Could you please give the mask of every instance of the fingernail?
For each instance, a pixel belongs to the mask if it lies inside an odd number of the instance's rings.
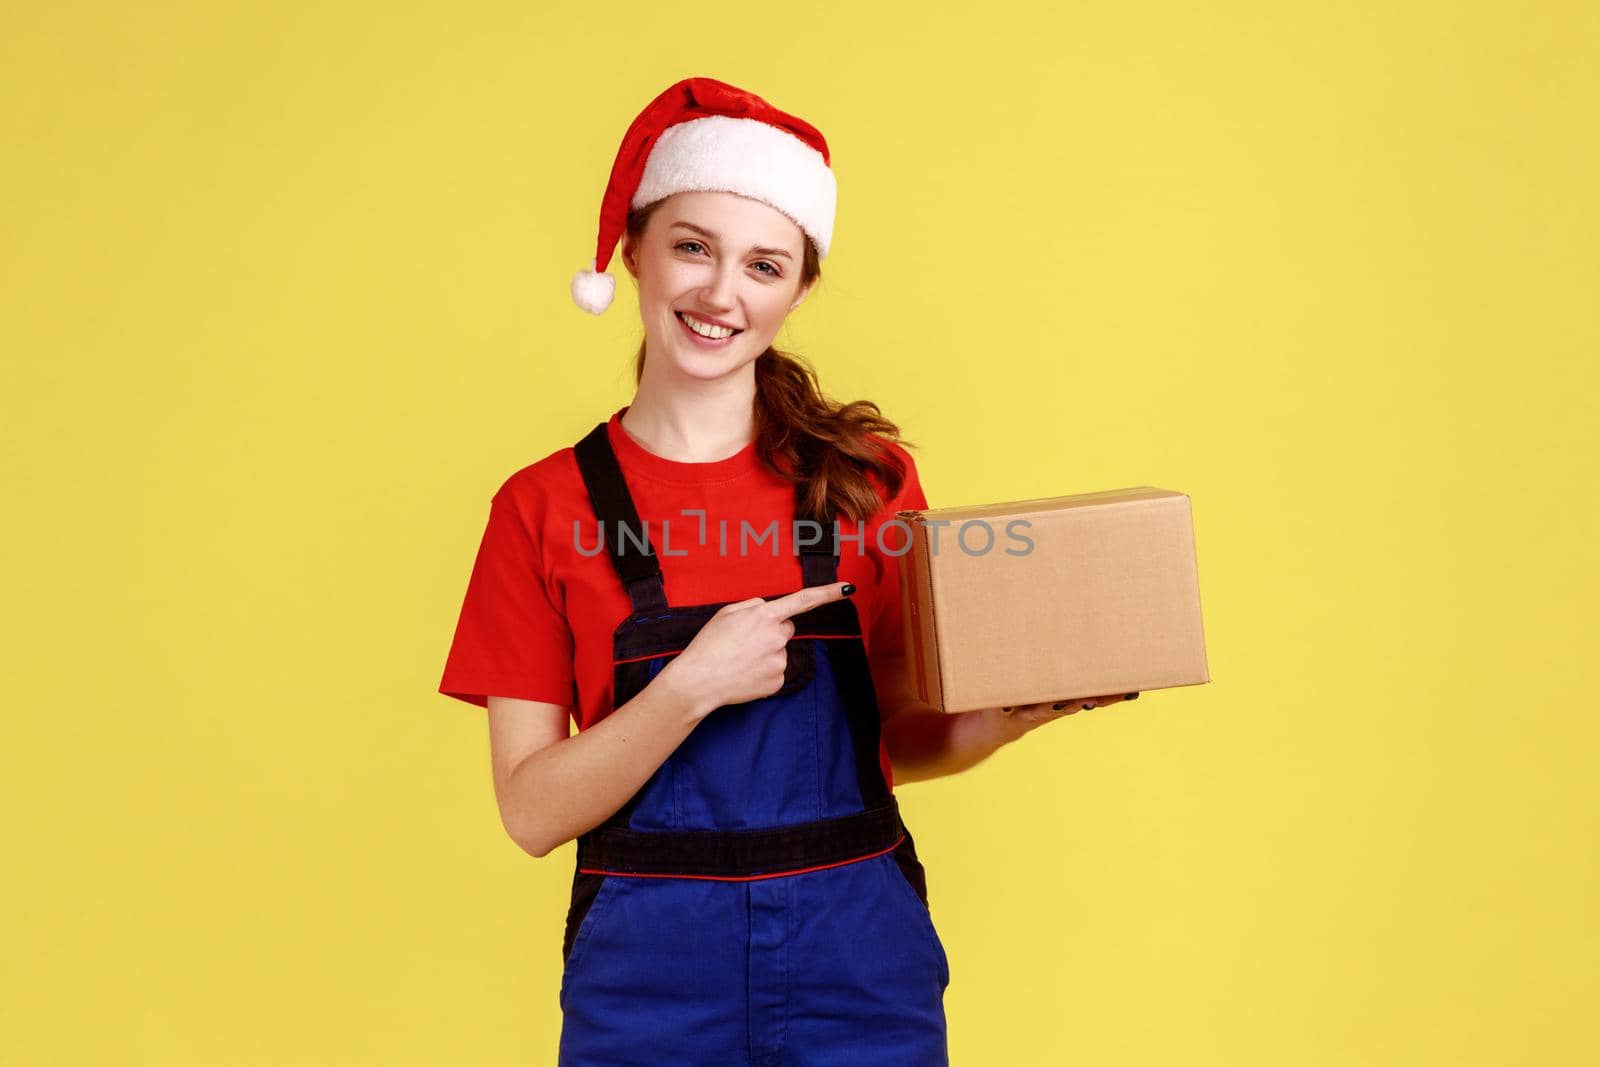
[[[1087,710],[1092,709],[1096,706],[1094,702],[1088,702],[1083,705],[1083,710]]]
[[[842,591],[843,595],[848,596],[854,593],[856,587],[851,583],[847,583],[843,586]]]
[[[1123,698],[1126,700],[1134,700],[1138,698],[1140,694],[1137,692],[1132,693],[1128,694]]]
[[[1059,702],[1052,705],[1053,710],[1060,710],[1065,706],[1065,702]]]

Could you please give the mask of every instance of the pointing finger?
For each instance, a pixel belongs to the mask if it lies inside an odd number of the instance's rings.
[[[836,582],[828,585],[806,587],[789,594],[780,596],[767,602],[778,618],[786,619],[825,604],[841,600],[855,591],[854,583],[844,582]]]

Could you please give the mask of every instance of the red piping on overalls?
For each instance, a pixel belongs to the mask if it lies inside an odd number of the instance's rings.
[[[680,654],[684,649],[678,649],[660,652],[613,661],[613,666],[657,658],[664,656]],[[861,634],[794,634],[790,640],[809,639],[861,639]]]
[[[664,873],[641,873],[582,867],[578,869],[583,873],[614,875],[626,877],[671,878],[687,878],[701,880],[736,881],[751,881],[782,877],[833,868],[877,857],[892,851],[905,840],[902,834],[894,844],[885,849],[865,855],[818,866],[751,876],[716,876]]]

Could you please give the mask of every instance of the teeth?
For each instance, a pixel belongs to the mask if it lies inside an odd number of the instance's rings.
[[[680,313],[683,320],[692,329],[697,333],[709,339],[720,339],[728,337],[738,331],[729,328],[716,326],[701,322],[687,313]]]

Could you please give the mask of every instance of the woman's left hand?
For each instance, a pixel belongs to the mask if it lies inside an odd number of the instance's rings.
[[[1140,693],[1133,693],[1071,698],[1011,707],[1002,707],[998,710],[1011,721],[1021,725],[1025,732],[1045,723],[1059,719],[1077,712],[1137,698]]]

